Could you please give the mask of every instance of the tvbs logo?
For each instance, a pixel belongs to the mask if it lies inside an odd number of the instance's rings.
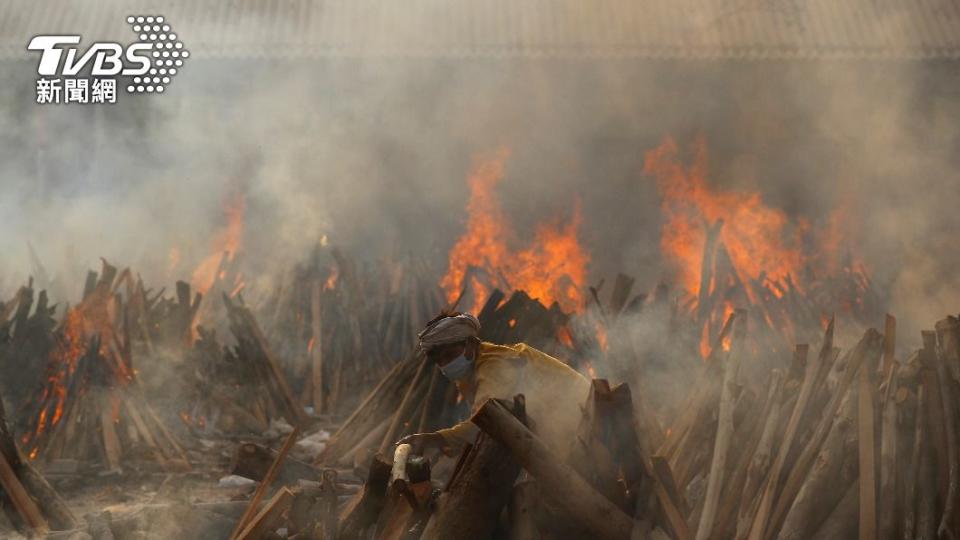
[[[162,93],[190,55],[163,16],[128,16],[127,21],[140,40],[125,46],[114,42],[94,42],[83,51],[79,47],[81,35],[38,35],[31,39],[26,49],[41,52],[38,66],[37,103],[113,103],[116,99],[116,76],[130,78],[126,87],[127,93]],[[89,74],[89,78],[78,77],[81,72]]]

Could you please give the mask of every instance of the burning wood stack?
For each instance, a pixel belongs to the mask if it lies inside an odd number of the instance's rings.
[[[27,399],[29,391],[41,381],[44,367],[42,359],[48,358],[53,344],[50,335],[56,324],[54,316],[56,306],[49,306],[46,291],[41,291],[37,297],[35,307],[33,283],[32,278],[27,285],[20,288],[14,297],[6,302],[0,303],[0,369],[4,374],[2,388],[12,406],[17,407]]]
[[[10,521],[22,534],[43,534],[51,530],[68,530],[77,527],[78,521],[57,493],[37,471],[21,455],[14,437],[7,424],[2,399],[0,399],[0,489],[0,507]]]
[[[180,469],[190,467],[179,443],[145,398],[134,370],[132,332],[134,296],[128,296],[126,300],[117,291],[125,281],[132,290],[130,271],[126,270],[118,276],[117,269],[104,261],[101,274],[89,273],[82,302],[69,309],[51,337],[53,343],[47,361],[44,383],[30,405],[32,413],[22,440],[31,458],[49,462],[60,460],[74,460],[81,463],[100,463],[106,470],[117,471],[126,463],[156,463],[166,468]]]

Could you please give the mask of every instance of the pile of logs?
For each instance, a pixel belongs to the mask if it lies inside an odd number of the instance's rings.
[[[125,459],[135,458],[157,463],[167,468],[180,469],[189,467],[185,454],[177,440],[145,398],[134,369],[131,324],[136,295],[124,297],[116,291],[126,281],[129,293],[137,288],[132,285],[129,270],[118,275],[115,268],[104,262],[101,274],[90,273],[81,302],[68,310],[62,322],[45,337],[51,342],[46,357],[44,382],[26,406],[29,413],[22,440],[31,459],[40,459],[44,461],[69,460],[85,463],[98,463],[108,470],[120,470]],[[38,311],[50,316],[41,293]]]
[[[341,414],[351,411],[357,404],[357,397],[369,390],[399,359],[394,352],[412,349],[417,331],[443,307],[442,295],[424,261],[411,256],[395,260],[379,261],[375,264],[364,264],[336,248],[318,247],[308,260],[292,269],[273,295],[256,310],[264,322],[266,335],[274,346],[301,405],[312,407],[315,414]]]
[[[215,330],[206,330],[202,325],[197,328],[198,337],[187,357],[187,365],[192,369],[187,377],[191,384],[186,407],[181,413],[181,418],[191,427],[205,433],[217,431],[224,433],[247,433],[262,434],[274,419],[282,419],[292,426],[303,425],[307,419],[303,408],[292,393],[285,374],[251,310],[245,305],[241,294],[232,299],[224,294],[222,299],[231,332],[237,344],[233,347],[222,347],[217,339]]]
[[[54,317],[56,306],[49,306],[46,292],[42,291],[37,295],[35,304],[32,278],[28,284],[20,288],[14,297],[6,302],[0,302],[0,370],[4,375],[0,380],[0,389],[15,408],[27,400],[30,391],[41,383],[45,365],[42,360],[49,357],[54,344],[51,337],[57,323]]]
[[[522,401],[510,404],[492,400],[482,405],[470,420],[483,431],[475,444],[466,448],[445,487],[384,472],[417,463],[392,445],[403,434],[434,429],[424,412],[445,410],[430,400],[441,397],[430,365],[414,354],[397,366],[331,441],[324,458],[328,464],[367,458],[369,477],[364,489],[340,516],[341,538],[488,538],[494,529],[515,538],[560,537],[728,539],[893,537],[912,538],[956,537],[960,531],[957,505],[960,492],[960,319],[950,316],[922,334],[923,348],[903,360],[895,358],[896,320],[888,315],[882,333],[869,328],[853,348],[843,351],[834,344],[834,323],[831,319],[816,350],[803,343],[762,383],[744,377],[741,364],[750,352],[748,313],[736,309],[721,328],[687,395],[687,400],[667,424],[666,435],[659,433],[656,419],[646,418],[626,385],[612,387],[603,380],[594,380],[573,452],[567,461],[560,460],[524,424]]]

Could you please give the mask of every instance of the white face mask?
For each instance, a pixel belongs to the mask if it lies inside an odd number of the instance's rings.
[[[463,379],[467,377],[472,373],[473,365],[471,361],[466,358],[465,354],[462,354],[445,365],[440,367],[440,371],[444,376],[453,381]]]

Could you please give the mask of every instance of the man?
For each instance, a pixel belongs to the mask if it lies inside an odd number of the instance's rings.
[[[479,340],[480,322],[471,314],[454,313],[441,315],[429,323],[418,336],[421,347],[430,361],[435,362],[445,376],[453,381],[464,400],[476,411],[489,398],[511,399],[518,393],[526,397],[526,410],[532,428],[545,443],[562,458],[567,456],[574,442],[583,404],[589,392],[589,382],[577,372],[558,360],[525,344],[499,345]],[[432,447],[450,453],[475,440],[478,428],[467,420],[450,428],[431,433],[414,434],[401,439],[398,443],[409,443],[417,453]]]

